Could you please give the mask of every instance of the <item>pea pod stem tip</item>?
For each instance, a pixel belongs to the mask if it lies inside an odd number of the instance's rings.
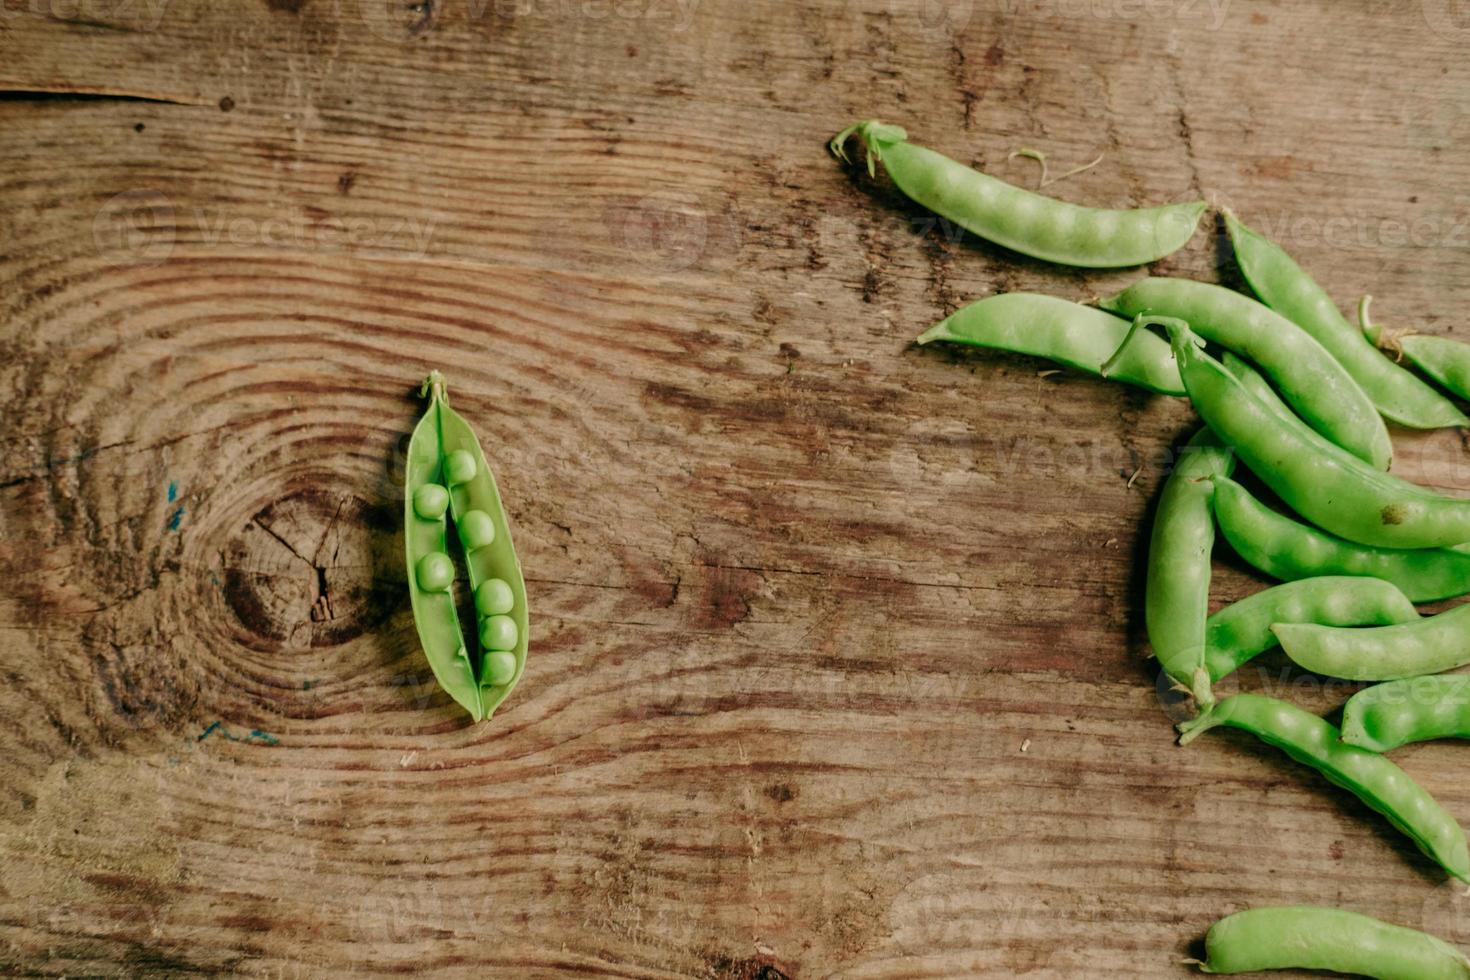
[[[937,340],[949,339],[952,335],[948,326],[949,321],[947,317],[915,338],[915,344],[922,346]]]
[[[1155,325],[1164,327],[1172,339],[1176,332],[1180,330],[1188,332],[1189,328],[1186,322],[1178,318],[1151,314],[1138,314],[1133,319],[1132,325],[1112,355],[1100,367],[1100,375],[1106,379],[1115,367],[1139,330],[1146,327]],[[1202,346],[1203,342],[1196,336],[1195,343]]]
[[[1214,704],[1203,706],[1202,711],[1194,718],[1179,723],[1176,728],[1179,732],[1178,744],[1182,746],[1187,745],[1205,732],[1214,727],[1216,723],[1213,717],[1214,711]]]
[[[902,127],[883,123],[875,118],[857,122],[840,131],[828,144],[830,151],[842,162],[851,162],[846,152],[845,145],[850,138],[855,135],[862,141],[866,155],[866,163],[870,178],[876,175],[875,161],[882,159],[882,145],[905,141],[908,133]]]
[[[435,368],[427,375],[420,388],[420,397],[431,397],[436,400],[444,397],[446,389],[446,384],[443,374]]]

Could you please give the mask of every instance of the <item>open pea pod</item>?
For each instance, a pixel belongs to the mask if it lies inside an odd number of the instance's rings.
[[[431,401],[410,442],[406,478],[405,536],[410,590],[418,633],[428,660],[441,686],[478,721],[489,718],[518,682],[524,670],[528,641],[528,615],[524,582],[494,478],[471,427],[448,405],[443,377],[435,371],[425,380],[422,391]],[[454,565],[448,554],[448,523],[451,518],[462,550],[476,612],[478,644],[471,654],[461,631],[453,589]]]

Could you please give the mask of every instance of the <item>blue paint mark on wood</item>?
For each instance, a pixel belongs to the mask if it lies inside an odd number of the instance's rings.
[[[169,531],[178,531],[185,511],[185,506],[180,504],[170,517],[167,526]]]
[[[167,501],[171,503],[177,499],[178,491],[178,487],[176,481],[170,481],[167,490]]]
[[[196,738],[196,742],[202,742],[217,732],[228,741],[260,744],[271,746],[279,744],[279,738],[258,729],[252,729],[247,736],[238,736],[225,727],[222,722],[216,721],[209,726]]]

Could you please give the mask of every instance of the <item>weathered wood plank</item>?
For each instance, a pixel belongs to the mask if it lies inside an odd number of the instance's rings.
[[[1457,336],[1466,300],[1466,31],[1446,4],[973,3],[588,3],[78,2],[11,0],[0,14],[1,386],[0,593],[0,967],[22,975],[431,975],[1172,977],[1213,918],[1251,904],[1332,901],[1470,944],[1463,898],[1387,826],[1345,795],[1234,733],[1177,750],[1142,648],[1138,562],[1170,446],[1194,425],[1184,404],[1070,376],[1023,358],[911,348],[911,337],[960,303],[998,289],[1037,289],[1085,300],[1138,274],[1063,271],[950,235],[884,188],[835,165],[823,141],[855,117],[892,118],[927,143],[1020,183],[1036,175],[1011,149],[1040,147],[1062,168],[1104,154],[1100,165],[1053,187],[1064,198],[1123,206],[1208,194],[1283,241],[1344,305],[1371,288],[1384,321]],[[438,365],[496,465],[534,600],[531,670],[493,724],[473,729],[433,686],[402,595],[397,482],[418,379]],[[1458,435],[1397,436],[1397,468],[1423,482],[1470,490]],[[1402,753],[1404,766],[1466,820],[1470,798],[1456,746],[1427,744]],[[1240,679],[1326,710],[1346,693],[1292,677],[1274,657]],[[1207,231],[1158,271],[1231,280],[1228,256]],[[1261,585],[1223,555],[1215,595],[1221,605]]]

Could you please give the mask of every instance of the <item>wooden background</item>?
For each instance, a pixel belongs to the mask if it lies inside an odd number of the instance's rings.
[[[962,302],[997,290],[1036,289],[1084,300],[1140,273],[1058,270],[955,235],[825,153],[830,134],[863,116],[904,124],[918,140],[1022,184],[1037,173],[1009,150],[1038,147],[1061,169],[1104,155],[1099,166],[1049,189],[1067,199],[1121,207],[1209,195],[1288,246],[1345,306],[1370,289],[1383,322],[1469,338],[1470,9],[1459,0],[1275,3],[1240,0],[853,0],[237,0],[5,0],[0,6],[0,578],[0,972],[14,976],[233,976],[1178,977],[1211,920],[1252,904],[1332,902],[1470,944],[1470,900],[1357,801],[1243,736],[1223,733],[1177,749],[1141,636],[1139,557],[1169,448],[1193,428],[1185,403],[1060,373],[1026,358],[912,348],[910,338]],[[417,645],[402,580],[399,480],[419,379],[436,366],[485,442],[501,482],[532,597],[532,657],[523,684],[492,723],[476,727],[437,690]],[[1470,760],[1461,746],[1433,743],[1395,756],[1460,818],[1470,822]],[[1397,439],[1400,473],[1470,490],[1470,452],[1445,432]],[[1271,657],[1240,680],[1327,711],[1347,690],[1290,675]],[[1158,272],[1237,281],[1215,228],[1204,229]],[[1224,604],[1260,584],[1222,555],[1215,599]]]

